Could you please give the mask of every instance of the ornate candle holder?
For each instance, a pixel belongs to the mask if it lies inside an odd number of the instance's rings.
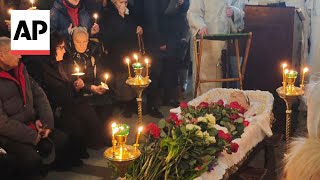
[[[138,60],[138,58],[135,54],[136,61],[132,66],[134,70],[135,76],[133,77],[131,77],[130,70],[129,68],[129,76],[126,82],[129,86],[130,86],[135,90],[137,94],[137,98],[136,98],[138,106],[138,124],[140,125],[142,122],[142,93],[145,88],[148,87],[151,82],[148,75],[148,60],[146,64],[147,66],[147,72],[144,78],[142,75],[142,71],[144,67]]]
[[[137,148],[129,145],[126,145],[127,138],[129,134],[129,128],[126,124],[121,124],[116,127],[117,129],[115,134],[113,128],[113,147],[107,149],[104,153],[104,157],[114,164],[117,168],[119,173],[119,175],[118,179],[121,180],[127,179],[125,175],[127,171],[127,168],[130,164],[132,162],[137,158],[139,157],[141,153],[140,152]]]
[[[295,86],[295,83],[298,73],[294,71],[289,71],[291,72],[285,73],[285,75],[283,85],[283,87],[280,87],[276,89],[277,92],[280,97],[285,101],[286,105],[286,142],[288,142],[290,137],[291,127],[291,123],[292,107],[293,103],[301,96],[304,94],[304,90],[301,88]]]

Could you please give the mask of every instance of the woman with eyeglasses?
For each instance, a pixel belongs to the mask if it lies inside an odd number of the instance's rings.
[[[87,147],[91,147],[95,148],[104,146],[105,134],[103,131],[103,125],[100,121],[93,107],[89,105],[88,99],[83,97],[81,92],[85,85],[84,80],[79,77],[75,77],[70,74],[72,74],[73,62],[64,60],[65,48],[65,41],[63,36],[56,32],[54,32],[51,37],[51,56],[49,61],[43,65],[43,68],[45,87],[54,111],[56,112],[56,116],[60,116],[56,120],[56,126],[70,135],[70,137],[75,144],[81,146],[77,150],[81,158],[88,158],[89,156],[86,150]]]

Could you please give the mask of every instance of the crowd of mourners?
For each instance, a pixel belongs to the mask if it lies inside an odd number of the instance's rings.
[[[50,10],[50,56],[19,56],[10,54],[10,33],[11,27],[9,9],[24,10],[31,8],[30,0],[0,0],[0,145],[3,149],[0,153],[0,177],[19,179],[35,178],[46,174],[51,168],[59,170],[67,170],[74,166],[82,165],[82,159],[89,158],[87,148],[98,149],[102,147],[111,145],[109,125],[110,118],[115,108],[120,109],[124,117],[131,117],[137,110],[136,99],[136,92],[125,83],[128,77],[128,70],[124,60],[127,56],[133,60],[132,54],[139,54],[138,37],[143,37],[146,54],[151,60],[149,75],[152,82],[145,91],[144,98],[143,112],[157,118],[164,118],[159,109],[160,105],[168,105],[174,107],[179,105],[178,101],[186,90],[190,59],[189,48],[190,36],[186,15],[189,5],[189,0],[178,0],[176,4],[172,4],[170,0],[136,0],[128,2],[128,0],[39,0],[33,5],[42,10]],[[86,74],[79,76],[73,75],[77,69]],[[107,82],[109,89],[105,88],[100,82]],[[107,72],[110,77],[108,81],[104,80]],[[98,14],[98,18],[93,18],[93,14]]]

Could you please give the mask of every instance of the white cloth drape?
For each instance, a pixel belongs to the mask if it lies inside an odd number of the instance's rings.
[[[311,24],[310,46],[310,54],[309,58],[311,70],[314,72],[320,71],[320,50],[319,52],[320,44],[320,1],[318,0],[307,0],[306,4],[307,6],[307,11],[310,18]]]
[[[243,5],[239,0],[190,0],[190,7],[188,13],[188,19],[192,35],[195,36],[200,29],[206,27],[208,28],[208,34],[226,34],[230,32],[230,23],[229,19],[226,15],[226,10],[227,6],[231,6],[234,12],[234,16],[233,21],[236,29],[238,30],[243,28],[244,24],[243,20],[244,14],[242,9]],[[222,41],[204,41],[202,58],[200,76],[201,79],[210,79],[221,78],[222,75],[220,62],[221,56],[221,50],[225,48],[226,43]],[[201,89],[202,93],[204,93],[212,88],[221,87],[221,83],[206,83],[201,85]],[[194,68],[193,74],[195,78],[196,68]],[[193,67],[195,67],[195,63],[193,60]]]

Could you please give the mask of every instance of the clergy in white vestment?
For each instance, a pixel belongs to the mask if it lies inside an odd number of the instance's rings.
[[[231,28],[236,31],[243,29],[244,23],[243,18],[244,16],[242,0],[190,0],[190,5],[189,10],[187,15],[189,23],[193,37],[198,34],[202,35],[211,34],[225,34],[230,33]],[[204,41],[200,74],[200,79],[204,79],[208,80],[217,78],[221,78],[222,74],[221,63],[221,52],[226,46],[226,42],[220,41]],[[221,87],[223,85],[220,83],[203,83],[200,85],[201,93],[204,93],[213,88]],[[195,78],[196,68],[194,68],[193,72],[193,76]],[[194,66],[195,67],[195,62],[193,62]]]
[[[307,3],[307,8],[308,14],[310,17],[311,25],[310,46],[310,50],[309,61],[311,69],[314,72],[319,72],[320,70],[320,23],[320,0],[307,0],[306,5]]]

